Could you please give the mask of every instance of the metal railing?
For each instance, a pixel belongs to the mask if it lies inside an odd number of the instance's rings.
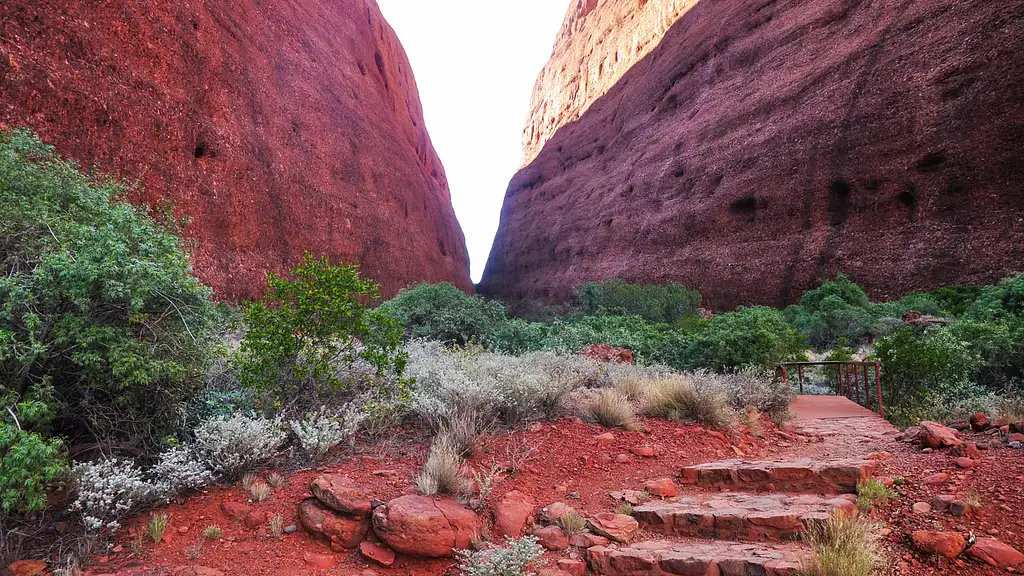
[[[861,381],[860,374],[863,374],[864,407],[871,409],[871,395],[869,379],[870,368],[874,369],[875,398],[877,399],[877,410],[880,416],[884,417],[880,372],[880,363],[876,361],[867,362],[863,361],[822,361],[818,362],[786,362],[781,364],[782,379],[789,384],[789,368],[795,367],[798,374],[800,394],[803,394],[804,382],[804,368],[811,366],[835,366],[837,370],[836,395],[844,396],[861,404]]]

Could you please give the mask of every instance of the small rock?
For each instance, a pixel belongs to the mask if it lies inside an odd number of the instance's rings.
[[[324,569],[332,568],[337,562],[337,558],[332,555],[328,555],[309,553],[304,554],[304,561],[309,565],[315,568]]]
[[[557,526],[548,526],[534,530],[532,535],[537,538],[540,545],[549,550],[558,551],[568,548],[569,544],[569,539],[562,529]]]
[[[947,511],[952,503],[956,499],[950,495],[938,495],[933,498],[931,505],[932,509],[936,512],[943,512]]]
[[[568,514],[575,511],[575,509],[562,502],[555,502],[545,507],[541,510],[542,519],[549,524],[556,522],[563,517]]]
[[[932,506],[925,502],[915,502],[912,507],[913,512],[919,514],[926,514],[932,512]]]
[[[930,454],[933,453],[933,449],[931,448],[924,448],[923,450],[922,448],[922,453],[926,454]]]
[[[952,516],[957,517],[962,517],[966,515],[968,508],[965,502],[960,500],[955,500],[950,503],[949,511]]]
[[[291,534],[296,532],[298,528],[296,524],[293,524],[283,527],[283,532],[287,534]]]
[[[955,558],[965,549],[966,543],[963,537],[956,533],[924,530],[920,530],[912,533],[911,537],[914,545],[919,550],[928,554],[937,554],[949,558]]]
[[[962,441],[960,440],[956,431],[941,424],[929,421],[922,421],[920,424],[921,432],[918,438],[923,447],[935,449],[959,445]]]
[[[609,539],[599,535],[586,532],[574,534],[570,540],[570,544],[573,546],[584,549],[596,546],[606,546],[610,544],[610,540]]]
[[[580,499],[580,494],[577,490],[566,495],[567,500],[568,499]]]
[[[1024,433],[1010,433],[1007,438],[1008,443],[1024,443]]]
[[[650,446],[641,446],[629,449],[632,453],[638,456],[646,458],[652,458],[656,456],[656,452],[654,448]]]
[[[243,522],[248,515],[252,512],[252,508],[245,504],[236,502],[226,501],[221,503],[220,507],[222,512],[231,520],[239,522]]]
[[[977,432],[981,432],[986,430],[992,425],[984,412],[977,412],[970,417],[969,421],[972,429]]]
[[[628,463],[632,461],[632,457],[626,454],[618,454],[614,459],[615,462],[621,464]]]
[[[389,567],[394,564],[396,555],[394,551],[385,546],[367,541],[365,541],[359,544],[359,549],[362,556],[382,566]]]
[[[611,432],[607,432],[595,436],[594,438],[600,443],[606,444],[615,443],[615,436]]]
[[[588,524],[593,531],[598,534],[620,543],[628,543],[639,530],[639,525],[637,521],[630,516],[612,513],[600,513],[587,520]]]
[[[368,517],[372,510],[371,504],[373,496],[369,490],[351,480],[347,476],[336,474],[325,474],[315,479],[310,486],[310,490],[315,497],[328,507],[341,513],[359,517]]]
[[[980,464],[980,461],[964,457],[959,457],[961,458],[956,458],[955,463],[958,467],[962,468],[967,469],[973,468]]]
[[[570,559],[559,559],[557,562],[557,567],[571,576],[583,576],[586,570],[586,564],[582,560]]]
[[[677,492],[677,486],[671,478],[665,477],[651,480],[645,483],[644,488],[649,494],[666,498],[670,498],[676,496]]]
[[[47,573],[47,563],[37,560],[18,560],[9,565],[8,570],[12,576],[41,576]]]
[[[922,484],[927,485],[938,485],[946,483],[948,481],[949,477],[947,473],[939,472],[926,477],[921,480]]]

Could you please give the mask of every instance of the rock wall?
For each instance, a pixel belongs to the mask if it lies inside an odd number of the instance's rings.
[[[990,283],[1024,266],[1024,0],[758,0],[704,0],[683,11],[658,45],[596,99],[576,98],[575,109],[587,109],[574,122],[570,113],[534,160],[511,179],[498,231],[479,291],[508,299],[562,300],[581,282],[617,276],[644,282],[678,281],[701,291],[710,305],[720,309],[751,303],[786,305],[822,278],[844,271],[879,299],[940,285]],[[643,11],[668,0],[590,2],[592,10],[561,35],[552,60],[567,68],[561,78],[593,69],[586,44],[565,40],[600,35],[588,22],[605,22],[598,13],[628,13],[628,3]],[[551,110],[561,88],[547,84],[543,74],[536,90]]]
[[[192,219],[187,233],[199,241],[193,261],[200,276],[225,299],[256,296],[265,284],[265,272],[291,270],[305,251],[361,264],[363,274],[381,283],[387,295],[416,280],[449,281],[471,290],[465,242],[452,208],[445,173],[427,135],[412,69],[398,40],[372,0],[110,0],[5,0],[0,15],[0,124],[31,127],[66,155],[145,186],[134,200],[151,204],[173,200],[177,214]]]

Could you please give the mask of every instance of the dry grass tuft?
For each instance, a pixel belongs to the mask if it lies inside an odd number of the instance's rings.
[[[202,534],[205,539],[210,540],[215,540],[220,539],[223,535],[223,529],[218,526],[214,525],[210,525],[205,527]]]
[[[877,537],[874,533],[875,526],[863,518],[846,515],[835,515],[819,525],[812,525],[805,534],[805,538],[813,553],[799,572],[800,576],[871,576],[882,562],[878,548]]]
[[[451,438],[444,434],[437,434],[433,441],[425,464],[417,479],[417,488],[420,493],[426,495],[446,494],[451,495],[463,495],[472,492],[472,482],[461,474],[463,460],[459,452],[459,447]]]
[[[616,514],[631,516],[633,512],[633,506],[627,502],[623,502],[618,504],[614,510]]]
[[[638,402],[643,400],[646,390],[646,382],[642,380],[630,378],[614,381],[613,388],[618,391],[631,401]]]
[[[439,426],[438,435],[445,435],[462,458],[472,456],[478,437],[492,425],[493,420],[487,418],[485,411],[481,410],[458,410],[453,413]]]
[[[872,510],[877,502],[884,502],[893,498],[896,496],[895,492],[876,478],[869,478],[868,480],[862,481],[857,484],[857,494],[858,492],[857,504],[860,509],[866,512]]]
[[[571,510],[557,520],[558,526],[564,531],[567,536],[571,537],[576,534],[581,533],[586,529],[586,519],[575,510]]]
[[[275,514],[269,521],[269,527],[270,535],[276,539],[280,539],[283,532],[283,517],[279,514]]]
[[[252,484],[249,488],[250,495],[253,501],[259,503],[269,500],[271,496],[271,487],[266,482],[259,481]]]
[[[762,437],[764,433],[764,427],[761,421],[761,414],[755,407],[748,407],[745,411],[740,414],[739,419],[740,424],[748,428],[750,434],[757,437]]]
[[[254,472],[246,472],[241,478],[240,482],[241,486],[244,490],[248,491],[251,487],[259,478],[258,474]]]
[[[272,488],[278,489],[282,487],[286,484],[286,480],[284,476],[280,473],[275,471],[270,473],[266,478],[267,482]]]
[[[588,402],[585,407],[584,412],[588,419],[606,427],[620,428],[631,430],[637,427],[636,415],[633,406],[627,397],[616,389],[601,389]]]
[[[719,429],[730,429],[735,418],[723,394],[707,387],[697,387],[688,377],[676,377],[649,383],[643,407],[643,413],[648,416],[678,420],[692,420],[702,425]]]

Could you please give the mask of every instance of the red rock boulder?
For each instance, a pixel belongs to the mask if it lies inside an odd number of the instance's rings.
[[[979,432],[987,430],[991,427],[991,423],[984,412],[977,412],[971,416],[969,420],[971,427],[975,432]]]
[[[1009,568],[1024,564],[1024,554],[1012,547],[994,538],[983,537],[977,539],[975,543],[966,551],[965,555],[970,558],[999,568]]]
[[[525,527],[535,507],[534,502],[522,493],[516,490],[512,490],[504,495],[495,507],[493,512],[494,528],[499,535],[507,537],[518,537]]]
[[[11,576],[42,576],[47,573],[47,563],[37,560],[18,560],[9,565],[8,570]]]
[[[962,444],[958,432],[939,423],[928,421],[922,421],[919,426],[921,430],[918,439],[923,447],[935,449],[956,446]]]
[[[956,533],[924,530],[920,530],[912,533],[911,537],[914,545],[918,550],[927,554],[936,554],[948,558],[955,558],[963,552],[966,546],[966,542],[963,537]]]
[[[532,535],[537,538],[540,545],[549,550],[558,551],[568,548],[569,544],[569,538],[561,528],[557,526],[546,526],[533,531]]]
[[[318,501],[314,499],[308,499],[300,503],[298,510],[299,520],[306,531],[313,536],[327,541],[335,552],[340,552],[358,547],[370,528],[369,518],[354,517],[338,513],[324,506]]]
[[[599,513],[588,519],[588,524],[593,532],[619,543],[628,543],[636,534],[639,530],[639,524],[635,519],[627,515],[611,513]]]
[[[372,509],[371,505],[373,497],[372,492],[351,480],[347,476],[335,474],[326,474],[315,479],[310,486],[311,493],[322,503],[333,510],[346,514],[359,517],[368,517]]]
[[[418,495],[406,495],[395,499],[375,509],[372,516],[374,533],[397,552],[410,555],[435,558],[454,556],[454,549],[467,549],[479,535],[480,521],[474,512],[451,499],[435,499]]]

